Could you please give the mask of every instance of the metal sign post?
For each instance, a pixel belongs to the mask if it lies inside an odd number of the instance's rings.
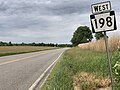
[[[109,70],[110,77],[111,81],[111,85],[112,89],[113,90],[113,80],[112,69],[110,57],[109,53],[108,44],[108,38],[106,34],[106,31],[104,31],[104,37],[106,50],[108,62]]]

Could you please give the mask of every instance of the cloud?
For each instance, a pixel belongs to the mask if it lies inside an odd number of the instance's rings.
[[[91,11],[91,4],[99,2],[97,1],[98,0],[91,0],[91,2],[88,0],[43,0],[0,0],[0,31],[1,35],[0,36],[0,40],[4,41],[23,42],[45,42],[64,43],[70,43],[70,40],[74,31],[75,31],[77,27],[81,25],[85,25],[90,26],[89,15],[92,14]],[[119,6],[120,3],[119,0],[111,0],[113,9],[114,10],[116,11],[117,21],[119,26],[120,17]],[[99,1],[100,2],[104,0],[99,0]]]

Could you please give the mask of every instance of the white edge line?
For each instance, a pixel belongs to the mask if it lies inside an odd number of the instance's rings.
[[[64,51],[63,51],[55,61],[45,70],[42,74],[32,85],[28,90],[34,90],[40,81],[45,75],[45,74],[57,61],[61,56],[62,55]],[[49,73],[40,87],[42,87],[43,83],[44,84],[48,77],[50,73]],[[50,70],[50,72],[51,72],[51,71]]]
[[[40,86],[40,88],[43,86],[50,74],[56,64],[56,63],[61,56],[64,52],[64,50],[60,55],[56,60],[56,61],[53,65],[53,66],[50,71],[48,75],[46,77],[43,82]]]

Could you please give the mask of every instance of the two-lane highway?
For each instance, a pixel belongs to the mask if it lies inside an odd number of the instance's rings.
[[[0,90],[28,90],[31,86],[43,73],[60,55],[60,54],[66,50],[67,49],[56,49],[54,50],[50,50],[37,52],[24,54],[14,55],[10,56],[0,57]]]

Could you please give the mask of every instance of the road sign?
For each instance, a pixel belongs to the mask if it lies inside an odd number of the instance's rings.
[[[111,11],[111,5],[110,1],[106,1],[108,2],[104,2],[91,5],[92,9],[92,13],[94,14],[90,15],[91,23],[93,33],[100,32],[104,32],[104,36],[106,49],[107,57],[108,61],[109,71],[111,82],[112,90],[113,90],[113,83],[112,68],[111,61],[110,59],[108,45],[108,39],[106,33],[106,31],[116,30],[117,29],[116,24],[115,12],[113,11]]]
[[[94,4],[91,5],[92,11],[92,13],[97,13],[109,11],[111,10],[111,5],[110,1],[106,1],[108,2],[105,2]]]
[[[117,29],[116,25],[115,12],[113,11],[110,11],[106,12],[98,14],[94,14],[90,15],[92,29],[93,33],[97,32],[108,31],[116,30]]]

